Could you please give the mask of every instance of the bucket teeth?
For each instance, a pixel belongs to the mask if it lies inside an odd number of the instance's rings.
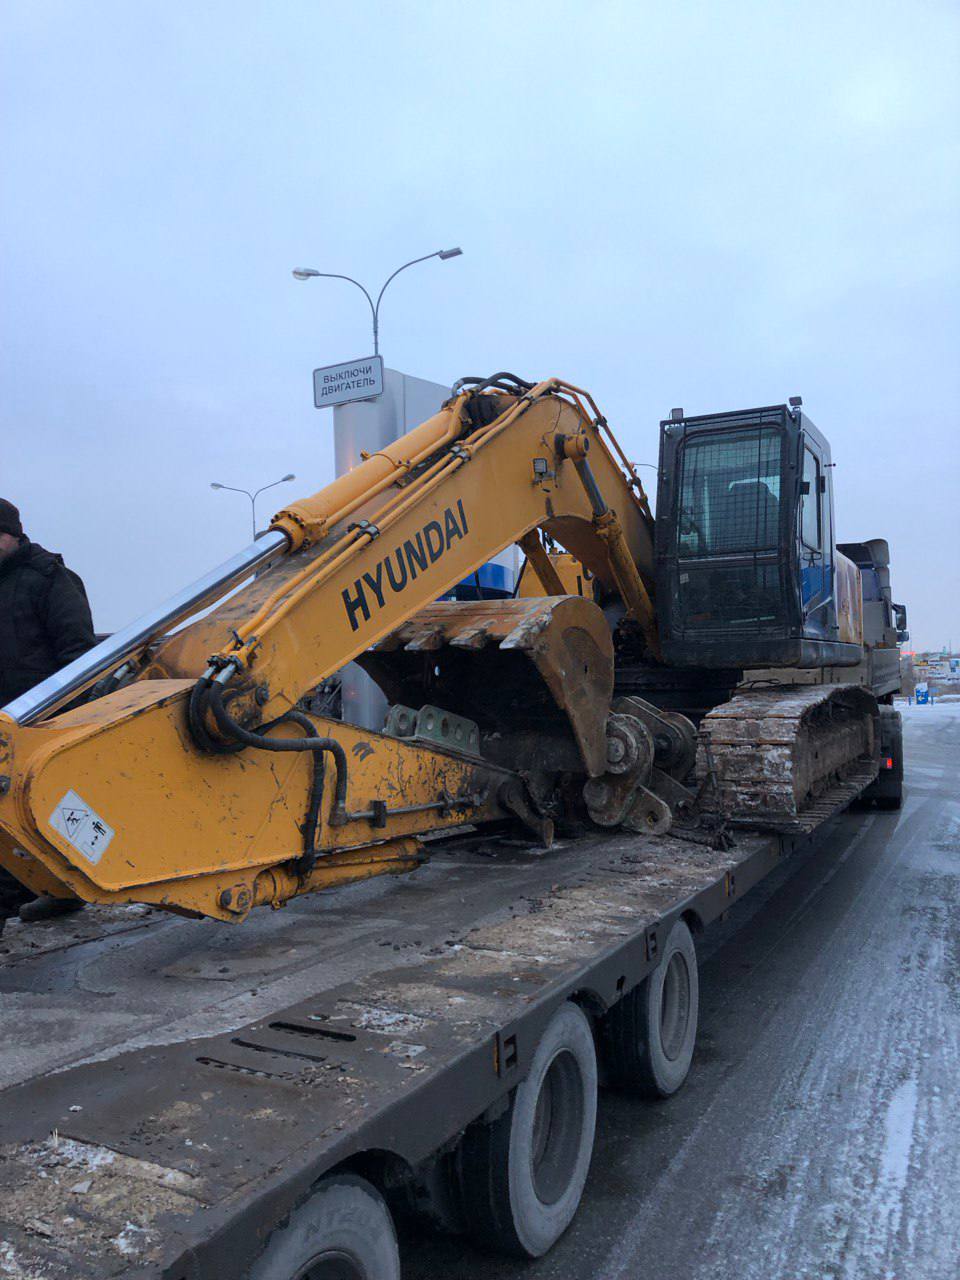
[[[536,646],[542,635],[551,626],[552,618],[548,615],[539,613],[523,619],[501,642],[501,648],[506,649],[531,650]]]
[[[407,650],[413,652],[432,652],[441,649],[446,641],[442,628],[425,628],[414,633],[405,643],[403,647]]]
[[[483,625],[470,628],[466,628],[451,638],[450,643],[453,647],[466,650],[480,650],[491,641],[489,629]]]
[[[391,652],[401,647],[402,641],[400,637],[400,629],[399,629],[383,637],[372,645],[369,651],[372,653],[386,653]]]
[[[609,627],[598,605],[577,595],[464,602],[441,601],[426,607],[358,659],[392,702],[416,708],[428,704],[442,706],[479,723],[484,734],[514,732],[566,732],[589,777],[604,771],[606,754],[605,725],[613,692],[613,650]],[[525,766],[520,758],[512,768]]]

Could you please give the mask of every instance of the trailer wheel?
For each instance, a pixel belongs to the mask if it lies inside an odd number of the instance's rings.
[[[610,1083],[617,1087],[632,1089],[652,1098],[668,1098],[682,1086],[689,1072],[697,1034],[699,986],[695,946],[689,929],[683,921],[677,921],[671,930],[658,966],[645,980],[622,997],[606,1016],[602,1026],[602,1041]]]
[[[541,1037],[527,1077],[515,1090],[506,1111],[492,1123],[477,1124],[468,1129],[454,1157],[454,1173],[467,1231],[478,1245],[523,1257],[539,1257],[547,1251],[569,1225],[579,1205],[592,1154],[596,1122],[597,1082],[596,1052],[590,1022],[578,1007],[568,1001],[558,1010]]]
[[[400,1280],[400,1267],[396,1236],[391,1216],[383,1199],[371,1184],[357,1177],[346,1175],[332,1177],[321,1183],[312,1197],[293,1213],[287,1223],[273,1232],[263,1253],[250,1271],[250,1280]]]

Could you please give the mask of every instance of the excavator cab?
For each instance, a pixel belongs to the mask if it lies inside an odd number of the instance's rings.
[[[679,666],[761,668],[812,668],[857,665],[861,660],[862,627],[859,573],[838,551],[835,542],[830,446],[802,410],[798,396],[788,404],[689,418],[679,409],[662,422],[656,529],[657,589],[661,641],[665,661]]]

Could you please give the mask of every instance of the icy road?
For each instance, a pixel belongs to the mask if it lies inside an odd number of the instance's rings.
[[[609,1093],[603,1096],[592,1170],[578,1218],[549,1256],[531,1266],[486,1258],[459,1243],[411,1235],[403,1241],[404,1280],[642,1280],[958,1280],[960,1271],[960,702],[904,708],[907,794],[901,813],[851,813],[838,820],[803,859],[790,862],[703,940],[700,1048],[688,1086],[670,1102],[653,1106]]]

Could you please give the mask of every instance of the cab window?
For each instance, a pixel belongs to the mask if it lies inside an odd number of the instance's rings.
[[[781,436],[777,429],[763,428],[719,433],[707,433],[689,440],[683,445],[678,527],[678,553],[682,559],[774,551],[779,543]]]
[[[803,544],[811,550],[819,550],[821,546],[821,488],[820,479],[821,471],[819,461],[809,449],[804,449],[803,481],[801,496],[801,517],[800,521],[801,537]]]

